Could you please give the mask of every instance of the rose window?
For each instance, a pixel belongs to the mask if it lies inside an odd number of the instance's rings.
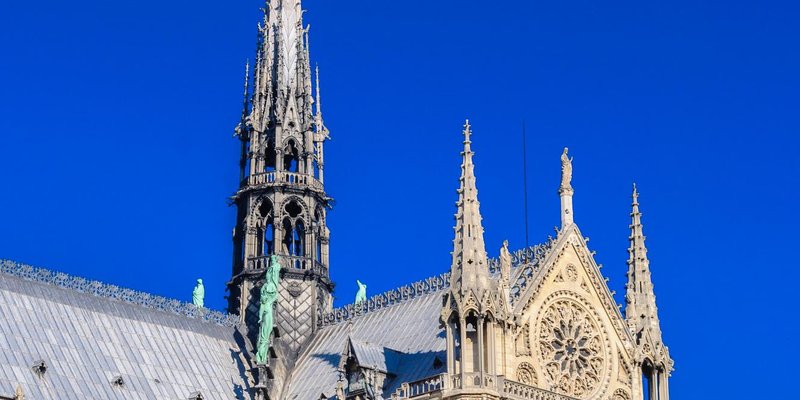
[[[575,302],[561,299],[547,308],[539,325],[539,351],[545,374],[553,388],[557,392],[577,397],[588,397],[597,389],[601,381],[604,369],[603,342],[597,324],[587,311]]]

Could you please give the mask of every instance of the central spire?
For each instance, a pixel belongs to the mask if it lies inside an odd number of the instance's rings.
[[[308,27],[303,26],[301,0],[268,0],[264,7],[264,20],[259,26],[259,41],[254,76],[253,106],[251,120],[254,128],[259,131],[266,130],[272,124],[293,123],[301,130],[308,129],[314,122],[311,117],[313,100],[311,92],[311,73],[308,49]]]
[[[464,134],[460,183],[458,191],[459,196],[457,206],[454,246],[452,257],[452,286],[463,294],[467,289],[477,289],[486,286],[489,277],[480,206],[477,195],[476,179],[474,174],[473,153],[471,147],[471,127],[467,119],[464,127],[463,136]]]

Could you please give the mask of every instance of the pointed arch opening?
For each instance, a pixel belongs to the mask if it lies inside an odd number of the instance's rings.
[[[284,169],[289,172],[300,173],[301,166],[299,150],[296,142],[294,139],[290,139],[287,143],[284,149],[284,160],[283,158]]]

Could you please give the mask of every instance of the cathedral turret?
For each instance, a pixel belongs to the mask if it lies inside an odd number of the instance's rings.
[[[246,70],[244,108],[242,118],[235,132],[241,143],[240,185],[232,199],[238,210],[234,238],[233,276],[229,284],[229,311],[238,315],[247,326],[249,339],[254,343],[258,322],[258,294],[271,255],[278,255],[282,268],[282,277],[275,309],[275,353],[280,362],[272,362],[270,374],[280,379],[280,369],[288,369],[297,353],[316,328],[318,315],[330,309],[332,285],[329,279],[329,231],[326,224],[326,216],[331,203],[323,187],[323,146],[329,134],[322,121],[317,70],[316,107],[312,85],[312,73],[309,60],[308,27],[303,26],[301,0],[268,0],[265,5],[263,21],[259,26],[256,60],[251,77],[249,66]]]
[[[489,377],[505,374],[506,348],[501,340],[510,328],[507,314],[508,307],[507,299],[500,289],[500,283],[489,275],[488,262],[474,170],[470,123],[465,121],[460,183],[458,197],[455,229],[454,248],[452,255],[450,292],[445,295],[442,317],[447,337],[448,373],[455,377],[454,396],[462,389],[479,388],[492,391]]]
[[[626,287],[626,320],[636,343],[636,361],[638,370],[642,372],[643,381],[646,385],[642,385],[641,399],[659,400],[669,400],[668,379],[672,369],[673,362],[670,358],[668,348],[663,344],[649,262],[639,207],[639,193],[634,183],[632,197],[631,228],[628,267],[628,281]]]

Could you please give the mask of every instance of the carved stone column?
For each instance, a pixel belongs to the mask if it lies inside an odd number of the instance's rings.
[[[466,378],[465,373],[465,361],[466,329],[466,321],[463,316],[459,316],[459,322],[460,344],[461,348],[460,355],[460,385],[462,389],[464,387]]]
[[[477,329],[478,363],[478,367],[480,383],[480,387],[484,387],[485,357],[484,335],[485,317],[481,314],[477,319]]]

